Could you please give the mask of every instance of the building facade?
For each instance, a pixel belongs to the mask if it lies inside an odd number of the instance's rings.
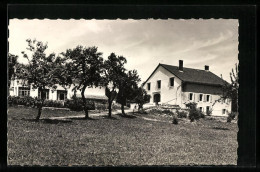
[[[9,91],[10,96],[21,96],[19,97],[28,96],[41,98],[43,96],[48,100],[57,100],[64,101],[67,99],[71,99],[74,94],[73,87],[74,86],[70,87],[66,88],[66,89],[59,85],[55,85],[58,87],[54,90],[50,89],[52,88],[46,89],[45,89],[43,94],[42,96],[40,92],[38,89],[34,89],[27,83],[20,80],[14,79],[16,80],[11,80]],[[107,98],[105,94],[105,88],[103,87],[97,87],[95,88],[86,88],[85,93],[85,97],[88,99],[103,100],[107,100]],[[81,95],[80,91],[77,91],[76,94],[77,97],[81,97]]]
[[[205,70],[201,70],[188,68],[183,68],[183,61],[179,60],[179,66],[174,66],[163,64],[159,64],[153,72],[145,82],[143,86],[144,88],[151,97],[149,105],[162,104],[177,105],[182,108],[186,108],[186,104],[193,102],[197,103],[197,108],[205,113],[209,113],[214,116],[227,116],[230,111],[231,113],[231,100],[227,99],[222,101],[220,99],[222,92],[222,87],[225,81],[211,72],[209,71],[209,67],[205,65]]]

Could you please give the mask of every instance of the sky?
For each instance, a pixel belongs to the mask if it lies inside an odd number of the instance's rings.
[[[19,56],[18,61],[25,64],[27,60],[23,58],[21,52],[26,50],[27,46],[26,39],[35,39],[48,44],[47,54],[52,53],[58,54],[64,52],[68,49],[72,49],[79,45],[86,47],[93,46],[97,46],[99,51],[103,53],[103,58],[106,59],[113,52],[117,55],[123,55],[127,60],[126,69],[131,70],[136,69],[143,83],[147,79],[157,66],[160,63],[171,65],[178,66],[179,60],[183,60],[183,66],[188,68],[203,69],[205,65],[209,65],[209,70],[219,76],[222,74],[224,80],[230,82],[229,74],[238,62],[238,20],[234,19],[196,19],[184,20],[180,19],[176,20],[171,19],[165,20],[156,20],[152,19],[144,20],[84,20],[47,20],[49,19],[40,20],[36,19],[32,20],[25,19],[21,20],[15,19],[9,20],[9,53]]]

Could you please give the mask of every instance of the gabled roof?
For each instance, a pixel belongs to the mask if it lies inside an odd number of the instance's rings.
[[[183,71],[179,71],[179,67],[165,64],[160,64],[159,62],[159,64],[153,72],[149,77],[144,83],[145,84],[160,66],[161,66],[171,73],[184,82],[191,83],[203,84],[210,85],[223,85],[227,82],[222,79],[216,75],[209,71],[202,70],[189,68],[183,67]]]

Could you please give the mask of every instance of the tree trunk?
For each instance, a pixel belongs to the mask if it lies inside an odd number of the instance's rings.
[[[108,111],[109,109],[108,117],[111,117],[112,115],[112,102],[109,98],[108,102],[109,100],[108,105]]]
[[[138,104],[138,112],[140,112],[141,108],[141,104]]]
[[[121,106],[122,115],[125,115],[124,109],[124,105],[122,103]]]
[[[84,94],[86,87],[85,85],[82,89],[81,93],[83,104],[84,111],[85,113],[85,117],[86,119],[89,118],[88,109],[86,105],[86,99],[84,95]]]
[[[36,119],[36,121],[39,121],[42,111],[43,103],[44,103],[44,99],[42,97],[42,102],[41,103],[38,107],[38,113]]]
[[[41,115],[42,109],[42,107],[39,107],[38,109],[38,113],[36,119],[36,121],[39,121]],[[40,104],[40,106],[41,106],[41,105]]]

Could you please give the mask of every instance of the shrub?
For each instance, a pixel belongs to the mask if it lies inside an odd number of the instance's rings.
[[[190,109],[196,109],[197,105],[198,104],[194,102],[190,102],[186,104],[186,107]]]
[[[86,102],[86,106],[88,110],[95,110],[95,103],[96,102],[87,100]]]
[[[46,107],[53,107],[53,101],[49,100],[45,100],[43,106]]]
[[[8,98],[8,102],[9,106],[12,106],[20,104],[18,103],[19,101],[19,97],[13,96],[9,96]]]
[[[172,124],[173,124],[177,125],[178,123],[178,119],[176,115],[173,115],[173,119]]]
[[[161,111],[157,109],[151,109],[150,108],[149,113],[154,114],[162,114],[162,111]]]
[[[53,100],[53,106],[59,108],[65,107],[64,106],[64,101],[55,100],[54,102]]]
[[[77,97],[73,96],[71,100],[66,100],[64,104],[64,106],[68,108],[73,111],[83,111],[84,109],[82,103],[83,105],[82,99]],[[86,103],[86,107],[87,105],[88,110],[95,110],[95,103],[92,101],[87,100]]]
[[[210,111],[206,111],[206,115],[209,116],[212,114],[212,110],[208,110]]]
[[[180,118],[187,118],[188,114],[186,111],[181,111],[177,110],[176,113],[177,113],[177,117]]]
[[[138,113],[143,114],[149,114],[143,109],[142,109],[138,111]]]
[[[237,115],[235,112],[232,112],[228,114],[227,121],[229,123],[233,120],[234,120]]]
[[[164,109],[166,110],[162,110],[162,113],[166,114],[173,115],[173,112],[168,109]]]
[[[35,104],[36,100],[33,98],[29,96],[22,97],[16,96],[9,96],[8,99],[8,103],[10,106],[17,105],[23,105],[28,107],[32,107],[36,105]]]
[[[113,103],[112,106],[112,110],[120,110],[121,109],[121,105]]]
[[[44,107],[52,107],[63,108],[64,106],[64,102],[63,101],[55,100],[45,100],[44,103]]]
[[[107,105],[106,104],[96,103],[95,105],[95,109],[101,111],[103,111],[107,109]]]
[[[78,98],[73,97],[71,100],[66,100],[64,104],[65,106],[66,107],[73,111],[83,111],[82,100],[81,100]]]
[[[206,116],[204,114],[197,109],[195,108],[193,108],[189,110],[189,118],[191,122],[195,121],[196,120],[200,120],[198,119],[203,118]]]

